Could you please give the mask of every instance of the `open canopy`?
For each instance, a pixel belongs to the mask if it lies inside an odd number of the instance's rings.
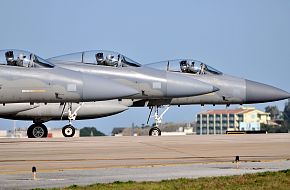
[[[187,73],[194,74],[198,75],[207,74],[221,75],[223,73],[213,68],[206,64],[199,61],[187,59],[179,59],[177,60],[172,60],[164,61],[148,64],[146,66],[156,69],[177,72]]]
[[[42,68],[50,68],[54,67],[54,65],[41,58],[34,54],[26,51],[20,50],[1,50],[0,53],[0,65],[4,65],[20,67]]]
[[[118,67],[125,67],[129,66],[134,67],[138,67],[142,66],[138,63],[130,59],[123,55],[116,52],[99,50],[91,50],[93,51],[88,51],[69,54],[61,56],[54,57],[47,60],[51,60],[52,62],[73,63],[77,63],[92,64],[105,66]]]

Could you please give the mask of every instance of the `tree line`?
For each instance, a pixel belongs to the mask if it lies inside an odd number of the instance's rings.
[[[285,104],[283,111],[280,111],[277,106],[268,106],[265,108],[265,112],[270,113],[270,119],[280,125],[277,126],[275,125],[265,124],[261,124],[261,130],[265,130],[270,133],[285,133],[290,132],[290,100],[288,100]]]

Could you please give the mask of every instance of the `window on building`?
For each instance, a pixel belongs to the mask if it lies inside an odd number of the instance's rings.
[[[238,119],[239,121],[243,121],[243,117],[244,119],[243,114],[238,114]]]
[[[200,114],[198,114],[197,116],[197,120],[199,123],[200,119]]]
[[[207,128],[202,128],[202,134],[207,134]]]
[[[213,121],[214,117],[213,113],[212,115],[211,113],[209,116],[209,121]]]

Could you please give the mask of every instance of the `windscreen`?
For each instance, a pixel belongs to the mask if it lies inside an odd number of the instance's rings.
[[[187,59],[180,59],[178,60],[172,60],[159,62],[155,63],[147,64],[146,66],[150,67],[155,69],[164,70],[175,72],[179,72],[192,74],[199,75],[207,74],[220,75],[223,73],[219,71],[218,70],[213,68],[206,64],[199,61]]]
[[[41,68],[52,68],[55,66],[54,65],[43,59],[32,53],[20,50],[3,50],[1,51],[0,52],[0,64],[3,65],[18,67]]]
[[[116,52],[100,50],[94,50],[92,51],[88,51],[70,54],[55,57],[48,59],[50,60],[58,62],[67,63],[77,63],[92,64],[101,66],[120,67],[140,67],[141,65],[125,56]]]

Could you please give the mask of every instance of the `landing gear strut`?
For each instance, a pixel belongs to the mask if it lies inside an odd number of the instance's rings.
[[[28,138],[46,138],[48,134],[48,131],[45,125],[41,123],[35,123],[33,124],[28,128],[27,133]]]
[[[147,121],[147,125],[151,116],[151,114],[153,110],[154,107],[154,114],[155,126],[151,128],[149,132],[149,136],[161,136],[161,130],[159,129],[159,125],[163,124],[162,123],[162,119],[164,115],[169,109],[171,107],[167,106],[166,107],[166,108],[159,117],[158,110],[159,106],[154,106],[150,108],[150,113]]]
[[[68,105],[68,114],[69,124],[64,126],[62,129],[62,133],[64,137],[73,137],[75,133],[75,129],[72,124],[72,120],[75,120],[77,115],[78,110],[82,107],[83,103],[80,103],[80,104],[73,113],[72,107],[72,103],[67,103]],[[64,105],[62,114],[61,119],[62,119],[64,111],[66,104],[66,102]]]

